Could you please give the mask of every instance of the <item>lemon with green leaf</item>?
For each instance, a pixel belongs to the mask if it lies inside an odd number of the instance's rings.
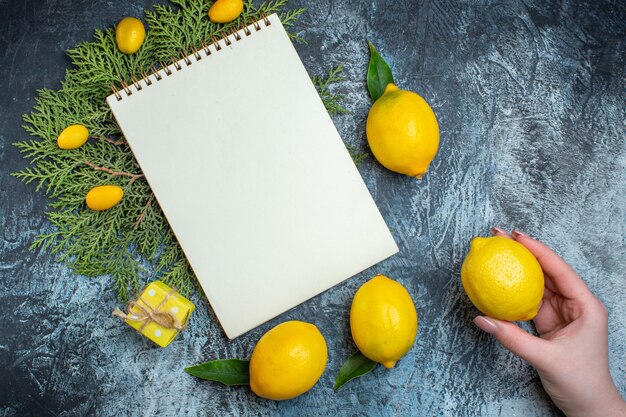
[[[368,358],[383,365],[387,368],[392,368],[398,360],[408,352],[412,346],[416,337],[418,328],[418,316],[412,299],[405,287],[399,283],[383,275],[378,275],[361,286],[354,297],[350,312],[350,324],[352,336],[360,352]]]
[[[413,177],[422,177],[426,172],[430,163],[437,153],[439,142],[439,127],[434,113],[426,101],[415,93],[400,89],[393,84],[387,84],[384,93],[372,106],[367,119],[366,130],[369,145],[376,159],[389,170]]]
[[[421,178],[427,171],[429,165],[437,153],[439,146],[439,139],[440,135],[438,121],[430,105],[420,96],[413,92],[400,89],[395,85],[391,69],[370,42],[371,59],[368,71],[368,87],[371,97],[374,102],[369,112],[366,125],[366,134],[371,151],[379,162],[389,170],[413,177]]]
[[[277,326],[266,333],[257,343],[252,354],[249,367],[250,379],[250,387],[255,394],[261,397],[274,400],[284,400],[293,398],[302,394],[311,389],[323,374],[327,361],[327,347],[324,337],[315,325],[299,321],[288,321]]]

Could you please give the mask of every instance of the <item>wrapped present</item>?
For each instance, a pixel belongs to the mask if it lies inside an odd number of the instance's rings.
[[[113,312],[114,315],[124,319],[126,323],[161,347],[167,346],[186,325],[189,317],[195,308],[194,304],[161,281],[154,281],[147,285],[137,300],[129,303],[127,314],[116,308]]]

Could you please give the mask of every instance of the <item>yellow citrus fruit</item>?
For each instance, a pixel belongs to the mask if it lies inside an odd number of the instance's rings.
[[[86,205],[92,210],[97,211],[101,211],[109,209],[115,206],[122,198],[124,194],[123,190],[120,187],[112,185],[104,185],[102,186],[98,186],[91,189],[86,196]]]
[[[227,23],[236,19],[242,13],[243,7],[243,0],[218,0],[209,8],[208,15],[211,22],[218,23]]]
[[[418,326],[418,316],[413,302],[407,290],[401,284],[382,275],[378,275],[361,286],[355,295],[352,304],[350,314],[350,324],[352,336],[358,348],[366,357],[383,365],[387,368],[392,368],[398,360],[408,352],[412,346],[416,337]]]
[[[140,20],[133,17],[125,17],[120,21],[116,27],[116,42],[120,51],[125,54],[132,54],[138,51],[143,43],[145,38],[145,29],[143,24]]]
[[[436,154],[439,146],[439,127],[434,113],[426,101],[415,93],[399,89],[393,84],[388,84],[383,95],[375,101],[369,112],[366,127],[366,133],[371,150],[378,161],[389,170],[410,176],[421,178],[426,172],[430,163]]]
[[[463,286],[471,301],[483,314],[498,319],[510,321],[521,321],[530,320],[537,315],[544,292],[544,278],[542,269],[539,263],[532,253],[521,244],[511,239],[497,236],[487,238],[477,237],[472,240],[470,250],[463,263],[461,270],[461,277]]]
[[[293,398],[304,393],[313,387],[323,373],[327,362],[327,347],[324,337],[315,325],[299,321],[290,321],[277,325],[262,336],[255,347],[251,357],[249,366],[250,376],[250,387],[255,394],[261,397],[274,400],[284,400]]]
[[[85,126],[78,124],[67,126],[60,134],[57,139],[57,143],[60,148],[66,150],[79,148],[81,146],[86,142],[89,136],[88,130]]]

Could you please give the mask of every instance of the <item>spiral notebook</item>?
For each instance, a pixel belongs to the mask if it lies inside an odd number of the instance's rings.
[[[345,147],[278,17],[274,14],[239,30],[136,82],[108,97],[107,101],[164,213],[227,336],[234,338],[273,318],[397,252],[398,248]]]

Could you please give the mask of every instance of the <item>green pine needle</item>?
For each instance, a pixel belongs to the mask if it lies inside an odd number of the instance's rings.
[[[337,93],[332,93],[330,89],[332,85],[340,82],[344,79],[342,75],[344,65],[342,63],[336,67],[331,69],[326,77],[316,76],[311,78],[328,112],[333,115],[344,114],[349,112],[340,104],[344,97],[344,96]],[[369,154],[362,152],[356,147],[350,144],[346,144],[347,149],[355,164],[355,165],[360,166],[363,161],[368,158]]]
[[[331,114],[343,114],[349,111],[339,104],[344,97],[342,95],[331,92],[329,88],[330,86],[343,80],[341,73],[343,72],[343,64],[341,64],[330,70],[328,76],[325,77],[317,76],[312,77],[312,80],[320,96],[326,107],[327,111]]]
[[[357,167],[360,166],[363,161],[369,157],[369,153],[361,152],[359,149],[352,145],[348,144],[346,144],[347,149],[354,162]]]
[[[195,277],[153,196],[105,101],[113,87],[118,88],[122,82],[130,83],[160,65],[182,57],[236,27],[258,20],[264,15],[278,13],[284,25],[290,29],[305,9],[285,10],[287,0],[274,0],[255,6],[251,0],[245,1],[242,15],[233,22],[224,25],[211,23],[206,16],[211,0],[172,0],[174,7],[158,5],[151,11],[146,11],[147,35],[144,44],[136,54],[123,55],[116,46],[114,29],[96,30],[92,41],[82,43],[67,52],[73,66],[66,74],[59,91],[39,89],[33,111],[23,116],[25,130],[35,138],[14,143],[31,165],[13,175],[45,192],[51,200],[46,215],[53,227],[46,233],[39,235],[32,244],[31,249],[43,249],[55,254],[78,274],[89,276],[109,275],[121,300],[129,300],[148,280],[159,279],[187,295],[198,285]],[[104,212],[91,211],[85,207],[84,197],[93,186],[113,183],[123,188],[125,195],[118,205]],[[70,124],[84,124],[92,136],[86,144],[72,151],[61,150],[55,142],[61,130]],[[346,111],[339,104],[340,96],[331,94],[327,87],[340,81],[341,65],[323,81],[317,77],[321,97],[330,112]],[[299,39],[298,35],[290,34],[293,40]]]

